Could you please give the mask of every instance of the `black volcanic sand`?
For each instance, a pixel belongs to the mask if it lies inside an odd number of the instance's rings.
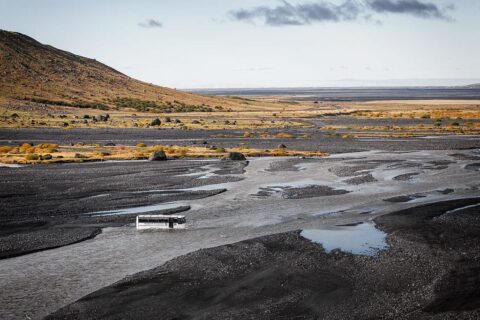
[[[406,174],[402,174],[394,177],[393,180],[400,181],[407,181],[416,176],[420,174],[418,173],[408,173]]]
[[[382,200],[384,201],[394,203],[408,202],[416,199],[426,197],[425,195],[421,194],[410,194],[412,195],[407,195],[397,196],[385,199]]]
[[[357,185],[374,182],[378,181],[373,177],[373,176],[372,174],[369,174],[365,175],[359,176],[345,180],[343,181],[349,184],[356,185]]]
[[[214,248],[201,250],[176,258],[157,268],[139,273],[89,295],[47,317],[47,319],[302,319],[480,319],[480,206],[448,211],[480,203],[480,198],[441,202],[421,206],[381,216],[375,219],[378,228],[388,233],[389,250],[379,251],[375,256],[354,255],[336,250],[326,253],[322,246],[301,237],[298,231],[272,235]]]
[[[247,162],[174,160],[163,162],[134,162],[34,165],[21,168],[0,168],[2,179],[0,190],[0,259],[24,254],[74,243],[94,237],[101,232],[101,228],[129,224],[135,221],[135,214],[100,216],[90,214],[94,212],[158,204],[174,201],[199,199],[225,192],[224,188],[208,190],[187,190],[189,188],[241,180],[242,178],[229,175],[243,173]],[[193,172],[204,173],[208,165],[212,166],[214,175],[203,179],[192,179],[192,176],[181,176]],[[171,214],[188,210],[188,206],[179,205],[174,208],[160,210],[152,213]]]
[[[301,187],[279,186],[264,187],[260,187],[260,191],[253,195],[259,197],[267,197],[272,196],[279,193],[281,197],[285,199],[304,199],[318,197],[338,195],[349,193],[349,191],[341,189],[335,189],[331,187],[322,185],[307,185]]]
[[[421,150],[454,150],[480,148],[480,139],[470,139],[460,136],[436,137],[435,139],[419,138],[397,139],[391,138],[357,139],[328,135],[319,131],[318,127],[324,124],[318,124],[313,128],[304,128],[274,129],[260,130],[269,132],[272,136],[280,132],[289,132],[296,136],[304,134],[311,134],[311,138],[282,139],[274,138],[243,138],[244,130],[237,130],[233,129],[219,130],[133,129],[83,129],[79,128],[66,131],[62,129],[0,129],[0,144],[16,145],[20,143],[56,143],[62,145],[79,142],[104,144],[111,143],[126,145],[135,145],[141,141],[149,145],[159,144],[189,146],[197,144],[220,147],[234,147],[243,144],[251,148],[268,149],[275,149],[281,144],[285,144],[289,149],[304,150],[319,150],[331,153],[378,150],[396,151]],[[322,119],[322,123],[331,118],[335,120],[339,117],[327,117]],[[358,123],[363,125],[363,119],[355,119]],[[308,123],[313,123],[313,119],[305,119]],[[224,135],[228,137],[218,137]]]

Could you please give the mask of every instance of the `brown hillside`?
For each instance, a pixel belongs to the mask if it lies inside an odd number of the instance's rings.
[[[255,109],[255,103],[247,103],[239,99],[212,97],[183,92],[142,82],[131,78],[93,59],[83,57],[42,44],[27,36],[19,33],[0,30],[0,98],[7,98],[66,105],[112,107],[131,107],[151,111],[164,111],[169,108],[173,111],[205,111],[201,108],[224,109]]]

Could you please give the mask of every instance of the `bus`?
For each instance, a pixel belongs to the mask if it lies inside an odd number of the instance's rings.
[[[138,215],[136,218],[136,230],[155,229],[185,229],[186,221],[185,216],[179,215]]]

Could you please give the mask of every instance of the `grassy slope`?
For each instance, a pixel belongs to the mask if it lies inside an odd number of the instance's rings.
[[[175,100],[188,105],[207,105],[213,107],[220,106],[236,110],[253,109],[268,107],[268,103],[260,102],[258,104],[236,99],[212,97],[183,92],[142,82],[129,77],[95,60],[83,57],[42,44],[24,34],[0,30],[0,102],[6,98],[11,99],[44,99],[54,101],[64,101],[69,103],[82,102],[97,102],[109,104],[110,100],[119,97],[125,97],[157,102],[161,104]]]

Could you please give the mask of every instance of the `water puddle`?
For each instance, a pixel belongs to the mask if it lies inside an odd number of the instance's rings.
[[[171,209],[179,209],[189,205],[183,205],[177,202],[171,202],[167,203],[164,203],[152,205],[136,207],[113,210],[100,211],[89,213],[88,214],[96,216],[102,216],[123,215],[136,214],[157,211]]]
[[[86,198],[89,199],[100,198],[109,196],[112,195],[108,193],[106,194],[102,194],[94,195]]]
[[[200,169],[203,171],[195,171],[183,174],[178,175],[176,176],[191,177],[196,177],[196,179],[207,179],[212,177],[219,176],[214,172],[221,169],[216,166],[212,165],[206,165],[208,166],[204,166]]]
[[[279,196],[284,199],[301,199],[318,197],[340,195],[345,194],[350,192],[342,189],[335,189],[331,187],[323,185],[306,185],[301,187],[281,186],[260,187],[260,191],[252,196],[261,197]]]
[[[346,226],[340,226],[333,230],[311,229],[306,229],[301,232],[301,236],[313,242],[321,244],[328,253],[335,249],[339,249],[343,251],[359,255],[364,255],[373,256],[377,251],[387,249],[388,247],[386,240],[386,233],[378,229],[371,223],[361,223],[361,224]]]
[[[180,193],[185,192],[206,191],[211,191],[216,190],[229,189],[226,187],[230,187],[233,185],[230,183],[222,183],[218,184],[213,184],[194,187],[190,188],[176,189],[155,189],[149,190],[132,192],[137,194],[146,193]]]
[[[318,166],[318,162],[314,162],[312,163],[299,163],[294,165],[295,168],[299,171],[304,171],[314,169]],[[309,158],[312,159],[316,159],[314,158]]]
[[[18,168],[25,167],[25,165],[16,164],[12,164],[0,163],[0,167],[13,168]]]

